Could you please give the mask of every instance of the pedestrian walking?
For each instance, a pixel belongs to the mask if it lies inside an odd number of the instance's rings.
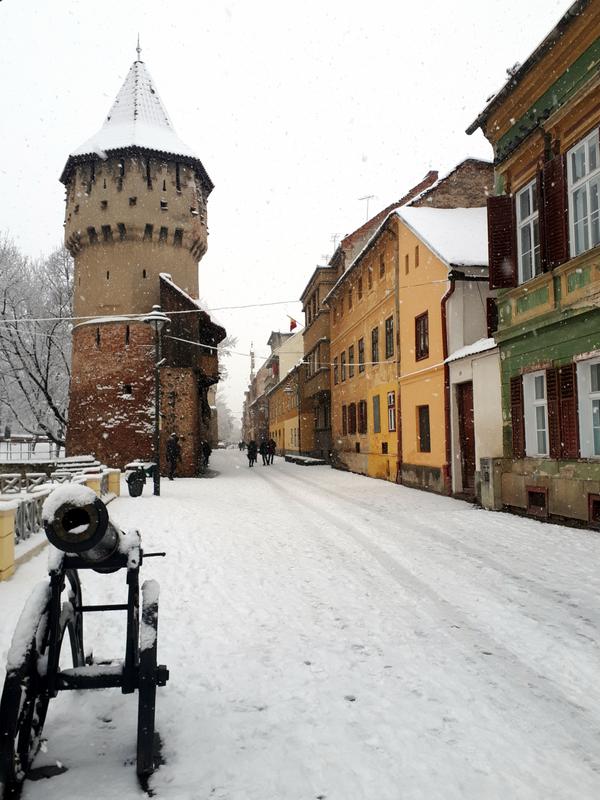
[[[177,465],[178,462],[181,462],[181,447],[179,444],[179,438],[176,433],[172,433],[167,441],[166,454],[168,465],[168,479],[172,481],[174,479]]]
[[[201,446],[203,466],[205,470],[208,466],[209,461],[212,450],[208,441],[202,441]]]
[[[262,461],[263,465],[268,465],[268,449],[267,442],[262,438],[259,448],[259,452],[262,457]]]
[[[276,450],[276,444],[275,440],[271,438],[267,443],[268,461],[269,464],[273,464],[274,457]]]
[[[249,463],[249,467],[253,467],[254,463],[256,462],[257,454],[257,446],[255,441],[251,440],[248,444],[246,450],[247,448],[247,456]]]

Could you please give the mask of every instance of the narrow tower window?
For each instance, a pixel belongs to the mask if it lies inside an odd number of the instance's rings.
[[[126,395],[132,395],[132,385],[130,384],[123,384],[122,394]]]
[[[129,200],[129,205],[131,206],[135,206],[137,201],[137,197],[130,197]]]
[[[128,346],[130,342],[130,326],[126,324],[125,337],[125,345]]]
[[[177,246],[182,246],[183,236],[183,229],[175,229],[174,236],[174,245]]]
[[[119,237],[122,242],[126,239],[126,227],[124,223],[118,223],[117,228],[118,226]]]
[[[167,241],[168,233],[168,228],[166,227],[161,227],[159,233],[159,242],[165,242]]]
[[[181,192],[180,171],[180,164],[176,162],[176,188],[177,192]]]
[[[166,180],[163,180],[163,191],[166,191]]]
[[[146,224],[145,227],[144,236],[144,240],[152,240],[153,232],[153,225],[151,224]]]
[[[96,347],[99,348],[101,339],[100,338],[100,329],[98,326],[96,329]]]
[[[104,225],[102,226],[102,230],[103,240],[106,242],[111,242],[113,239],[112,230],[110,225]]]
[[[124,159],[120,159],[118,163],[119,173],[119,177],[122,177],[121,178],[125,176],[125,163]]]
[[[146,159],[146,175],[147,187],[148,189],[152,189],[151,165],[150,159]]]
[[[98,242],[98,236],[96,230],[93,226],[91,226],[87,228],[88,237],[91,245]]]
[[[108,281],[110,276],[110,273],[107,269],[106,276],[107,281]]]
[[[161,210],[167,210],[168,208],[168,204],[167,200],[161,200],[160,202],[160,206]]]
[[[103,188],[106,189],[107,187],[106,182],[106,178],[104,178],[103,181]]]
[[[106,200],[102,200],[100,204],[100,206],[102,210],[106,210],[108,206],[108,201]]]
[[[146,269],[143,269],[142,275],[144,279],[147,277],[147,273]]]

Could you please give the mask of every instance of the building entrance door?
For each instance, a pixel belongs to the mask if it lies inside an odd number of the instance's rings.
[[[461,458],[462,484],[463,492],[474,490],[475,458],[474,416],[473,403],[473,386],[472,382],[457,384],[457,393],[459,424],[459,434]]]

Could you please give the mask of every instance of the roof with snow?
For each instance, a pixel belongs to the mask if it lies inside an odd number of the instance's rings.
[[[447,266],[488,266],[487,208],[455,208],[447,209],[412,207],[406,207],[394,212]]]
[[[323,300],[327,302],[369,249],[374,245],[385,226],[393,216],[397,216],[436,255],[449,267],[488,267],[487,208],[453,208],[447,209],[412,207],[404,206],[390,213],[365,243],[363,247]]]
[[[93,155],[104,160],[109,152],[133,150],[149,151],[170,156],[199,165],[212,189],[212,185],[199,159],[192,149],[177,136],[172,123],[159,95],[153,80],[144,62],[136,60],[132,65],[120,90],[100,130],[81,145],[70,153],[61,181],[67,177],[72,161],[86,160]]]
[[[490,350],[496,347],[497,345],[494,338],[483,338],[471,344],[466,345],[452,353],[446,360],[445,363],[453,362],[462,358],[479,354]]]

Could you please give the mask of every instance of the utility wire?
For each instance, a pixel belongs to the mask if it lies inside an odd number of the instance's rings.
[[[123,321],[147,318],[151,312],[145,313],[129,313],[102,315],[76,316],[58,316],[42,318],[20,317],[15,317],[8,319],[0,319],[0,324],[9,325],[21,322],[26,323],[47,322],[68,321],[72,322],[83,321],[96,320],[100,321],[104,320]],[[207,309],[200,308],[176,311],[162,312],[169,316],[198,313],[206,313],[227,310],[241,310],[249,308],[255,308],[279,305],[287,305],[298,302],[296,299],[291,301],[277,301],[265,303],[258,303],[235,306],[230,306]]]

